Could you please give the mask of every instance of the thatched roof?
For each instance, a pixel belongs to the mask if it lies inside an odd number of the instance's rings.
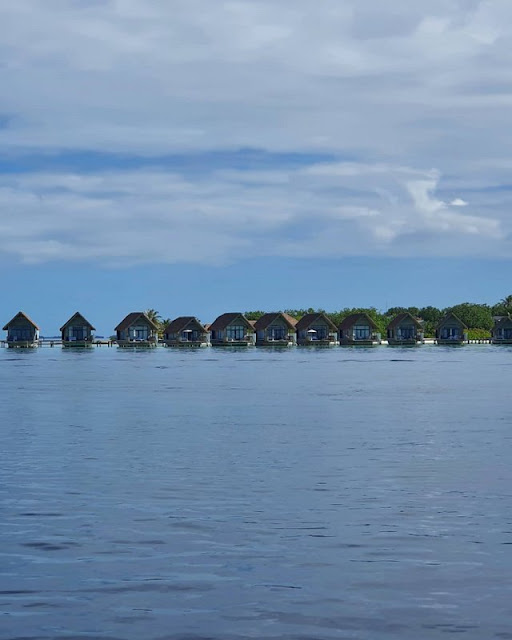
[[[225,313],[216,318],[216,320],[210,325],[210,330],[215,331],[223,330],[229,326],[229,325],[233,324],[235,320],[241,320],[243,325],[249,329],[253,329],[252,325],[242,312],[235,312],[233,313]]]
[[[132,312],[127,315],[115,328],[115,331],[122,331],[127,329],[136,323],[140,319],[141,319],[150,326],[157,331],[158,327],[144,312]]]
[[[310,313],[302,317],[297,323],[295,328],[299,331],[307,329],[314,324],[318,322],[323,322],[329,326],[332,330],[336,331],[337,329],[336,325],[323,313]]]
[[[494,318],[495,324],[494,323],[494,328],[499,328],[497,327],[503,328],[512,326],[512,318],[511,314],[506,316],[499,316]]]
[[[281,318],[288,327],[290,329],[295,329],[297,324],[297,320],[291,316],[285,313],[279,312],[274,312],[270,313],[266,313],[263,315],[255,322],[254,327],[257,330],[264,330],[268,328],[276,319]]]
[[[451,321],[455,322],[457,324],[464,329],[468,329],[464,322],[461,321],[455,314],[450,312],[441,319],[437,325],[436,329],[438,329],[442,328],[445,324]]]
[[[356,313],[350,315],[343,319],[339,326],[339,330],[347,330],[351,328],[357,324],[366,324],[374,329],[378,329],[378,327],[374,320],[366,313]]]
[[[10,325],[14,323],[14,321],[20,318],[26,320],[27,323],[33,326],[36,330],[40,330],[38,326],[24,313],[25,312],[19,311],[3,328],[4,331],[8,330]]]
[[[417,328],[421,328],[423,326],[421,321],[408,312],[404,312],[399,314],[394,318],[391,321],[387,326],[387,329],[394,329],[398,327],[402,324],[407,320],[413,323]]]
[[[84,316],[78,312],[76,312],[60,329],[61,332],[69,325],[76,320],[78,320],[84,325],[88,326],[91,330],[95,331],[96,330],[94,326],[92,326],[92,324],[86,320]]]
[[[164,329],[164,333],[179,333],[184,330],[191,325],[198,329],[202,332],[206,331],[205,327],[201,324],[197,318],[192,316],[183,316],[175,319],[170,322]]]

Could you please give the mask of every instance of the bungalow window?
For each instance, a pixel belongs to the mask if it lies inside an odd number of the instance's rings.
[[[134,329],[134,338],[138,340],[147,340],[148,338],[149,333],[148,331],[148,327],[138,327]]]
[[[503,331],[503,338],[509,340],[507,339],[512,339],[512,328],[504,328]]]
[[[226,332],[226,336],[228,340],[241,340],[245,337],[246,330],[244,326],[232,325],[227,328]]]
[[[403,326],[398,328],[398,338],[405,339],[411,339],[415,337],[414,334],[414,327],[412,326]]]
[[[360,340],[369,339],[370,337],[370,327],[366,325],[355,325],[354,328],[354,339],[356,340]]]
[[[31,327],[14,327],[9,330],[10,339],[14,341],[21,340],[27,340],[32,339],[33,334]]]
[[[84,327],[78,326],[72,326],[69,332],[69,336],[75,340],[83,340],[85,337],[85,332]]]
[[[199,336],[198,335],[198,331],[196,330],[184,330],[182,333],[182,340],[187,341],[197,341]]]
[[[328,331],[326,326],[324,325],[316,325],[318,326],[313,326],[312,328],[315,332],[316,333],[312,333],[312,339],[315,340],[323,340],[327,339],[328,335]]]
[[[285,340],[287,337],[287,331],[286,327],[282,326],[273,326],[275,327],[270,327],[269,330],[268,334],[270,339],[275,340]]]
[[[441,337],[443,339],[455,339],[459,338],[460,333],[458,327],[444,327],[442,328]]]

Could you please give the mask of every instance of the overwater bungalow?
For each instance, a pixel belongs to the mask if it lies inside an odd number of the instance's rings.
[[[297,320],[288,314],[280,312],[265,313],[255,322],[254,327],[256,334],[256,346],[292,346],[296,344],[296,330]]]
[[[436,343],[440,345],[462,345],[468,341],[468,328],[454,313],[449,313],[441,319],[436,328]]]
[[[296,324],[297,338],[297,344],[301,345],[316,346],[331,346],[339,344],[338,339],[337,326],[323,313],[309,313],[302,317]]]
[[[408,312],[404,312],[397,315],[387,326],[387,339],[389,345],[399,345],[404,346],[420,344],[424,343],[424,338],[423,323],[417,318]]]
[[[115,329],[116,333],[116,341],[119,347],[155,347],[158,343],[158,326],[143,312],[132,312],[127,315]]]
[[[506,316],[499,316],[494,318],[494,326],[492,330],[492,344],[512,344],[512,318],[511,314]]]
[[[209,328],[211,336],[210,338],[212,346],[253,346],[255,343],[255,334],[253,324],[245,317],[243,313],[237,312],[233,313],[225,313],[221,315],[211,324]]]
[[[340,345],[347,346],[369,346],[376,345],[381,343],[381,337],[378,331],[378,327],[374,320],[366,313],[358,313],[350,315],[343,319],[339,326],[339,339]]]
[[[77,311],[60,329],[62,337],[62,343],[63,347],[68,347],[83,348],[93,346],[93,337],[92,333],[96,329],[85,319],[86,318]]]
[[[30,348],[37,347],[39,343],[39,327],[24,313],[20,311],[2,328],[7,332],[6,342],[8,347],[13,348]]]
[[[209,333],[205,327],[201,324],[197,318],[189,316],[183,316],[175,319],[164,328],[163,337],[165,345],[171,347],[205,347],[210,345]]]

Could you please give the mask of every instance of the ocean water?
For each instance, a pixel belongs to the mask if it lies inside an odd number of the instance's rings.
[[[237,638],[415,640],[456,636],[467,639],[512,638],[512,348],[474,345],[461,347],[288,349],[125,351],[103,347],[85,352],[46,347],[29,353],[0,349],[0,639],[195,639],[228,640]]]

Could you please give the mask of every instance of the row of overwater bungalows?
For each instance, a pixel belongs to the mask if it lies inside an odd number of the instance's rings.
[[[194,316],[182,316],[172,321],[163,328],[163,338],[159,338],[157,324],[143,312],[131,312],[116,326],[116,344],[121,347],[153,347],[161,343],[169,347],[238,346],[282,346],[305,345],[327,346],[336,345],[374,345],[382,342],[377,326],[370,316],[364,313],[353,314],[347,317],[337,326],[323,313],[310,313],[297,320],[284,312],[265,313],[257,321],[250,321],[241,313],[224,313],[211,324],[202,325]],[[400,313],[387,325],[387,341],[389,345],[415,345],[424,343],[423,322],[409,313]],[[39,328],[27,315],[20,311],[4,328],[7,333],[6,344],[10,347],[35,347],[40,343]],[[88,347],[94,344],[94,327],[84,316],[77,312],[60,328],[63,347]],[[437,324],[435,341],[439,344],[463,344],[468,341],[467,326],[451,312]],[[491,339],[494,344],[512,344],[512,316],[496,317]]]

